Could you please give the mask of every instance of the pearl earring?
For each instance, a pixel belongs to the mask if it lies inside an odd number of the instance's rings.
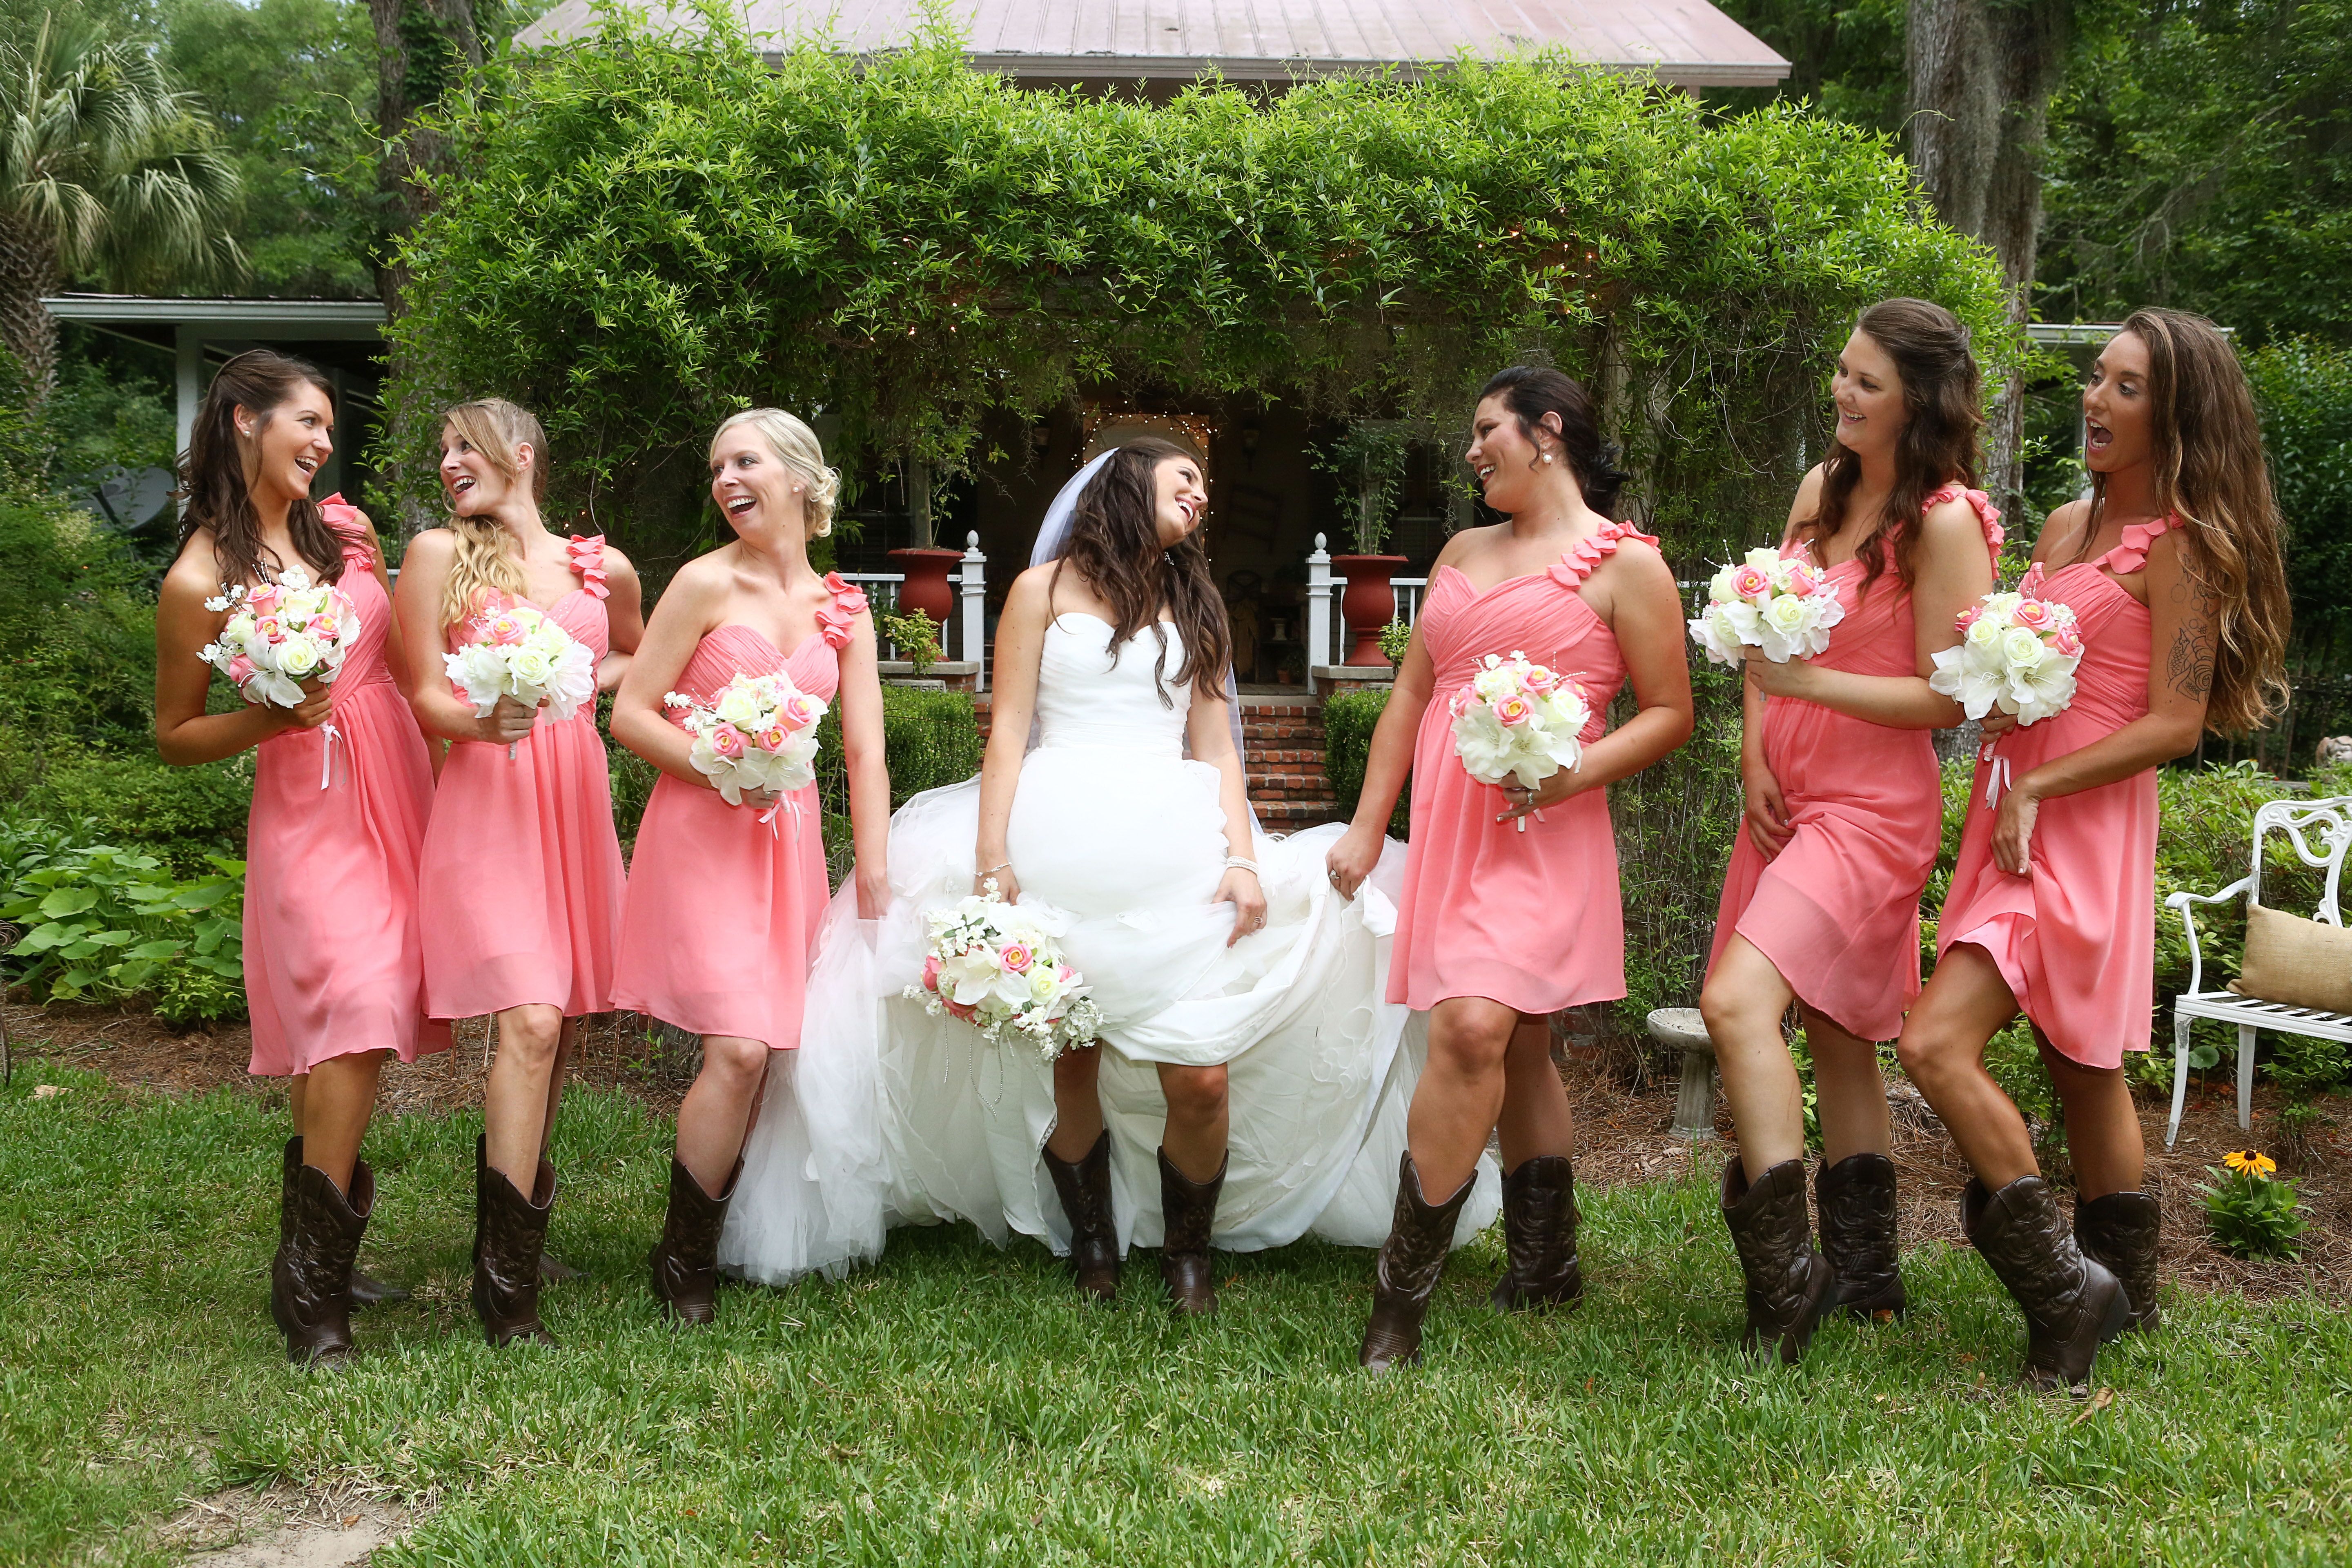
[[[1547,449],[1543,451],[1541,459],[1544,464],[1549,465],[1554,463],[1554,457],[1551,451]]]

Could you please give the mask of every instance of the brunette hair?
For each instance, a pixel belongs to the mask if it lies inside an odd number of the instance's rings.
[[[247,583],[258,575],[263,547],[259,527],[244,469],[244,449],[234,415],[240,406],[256,416],[256,435],[274,419],[277,409],[304,385],[315,387],[333,404],[327,375],[309,362],[267,350],[251,350],[232,357],[214,377],[196,416],[188,449],[179,464],[179,493],[187,500],[176,543],[181,551],[201,528],[213,531],[215,558],[224,586]],[[296,498],[289,508],[288,525],[294,549],[318,581],[337,582],[343,572],[346,539],[326,522],[320,506],[307,496]]]
[[[520,563],[509,550],[507,531],[496,517],[453,514],[447,521],[454,539],[454,555],[442,596],[439,618],[444,626],[455,626],[472,614],[486,596],[495,592],[520,600],[527,587]],[[544,500],[547,481],[546,442],[540,422],[527,410],[505,399],[492,397],[459,404],[445,411],[443,422],[511,483],[524,473],[520,452],[525,445],[530,447],[530,487],[534,504]]]
[[[2283,662],[2291,614],[2281,549],[2282,522],[2264,459],[2257,410],[2242,367],[2228,342],[2207,318],[2175,310],[2151,308],[2134,311],[2120,329],[2141,339],[2149,358],[2150,444],[2155,506],[2180,522],[2187,574],[2215,603],[2215,638],[2206,725],[2218,731],[2243,732],[2259,727],[2287,698]],[[2085,551],[2101,521],[2105,500],[2105,476],[2093,473],[2091,521],[2083,539]]]
[[[804,481],[803,502],[808,539],[829,536],[840,486],[839,471],[826,465],[819,438],[806,423],[784,410],[765,407],[744,410],[726,418],[714,434],[707,457],[715,457],[719,441],[730,429],[747,425],[756,431],[777,459],[800,475]]]
[[[1222,687],[1232,659],[1232,641],[1225,604],[1213,581],[1207,554],[1197,531],[1171,547],[1160,543],[1156,524],[1158,468],[1169,458],[1200,459],[1187,448],[1155,437],[1125,441],[1077,497],[1066,543],[1055,566],[1072,565],[1115,611],[1111,647],[1116,650],[1149,625],[1160,646],[1153,676],[1163,706],[1174,706],[1165,686],[1169,680]],[[1158,612],[1163,603],[1180,633],[1184,658],[1171,678],[1166,670],[1167,637]]]
[[[1518,364],[1495,374],[1480,391],[1478,402],[1499,395],[1530,441],[1546,413],[1559,416],[1565,456],[1589,508],[1612,519],[1627,476],[1615,468],[1620,449],[1601,437],[1593,400],[1581,384],[1558,369]]]
[[[1918,528],[1902,526],[1918,521],[1931,494],[1953,481],[1974,485],[1978,471],[1982,384],[1967,328],[1948,310],[1928,300],[1897,297],[1877,302],[1859,314],[1855,329],[1876,343],[1895,363],[1907,418],[1895,447],[1895,477],[1884,516],[1856,521],[1872,531],[1855,551],[1864,566],[1858,595],[1892,566],[1905,588],[1915,584]],[[1852,449],[1833,441],[1822,465],[1822,480],[1814,514],[1790,530],[1790,541],[1826,542],[1842,532],[1861,472],[1861,459]]]

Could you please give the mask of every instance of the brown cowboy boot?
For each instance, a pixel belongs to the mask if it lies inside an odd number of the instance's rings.
[[[2085,1256],[2061,1217],[2054,1194],[2042,1177],[2027,1175],[1992,1193],[1972,1177],[1962,1197],[1962,1222],[1969,1240],[2025,1314],[2029,1340],[2021,1379],[2044,1392],[2080,1386],[2089,1379],[2099,1345],[2120,1332],[2130,1314],[2130,1303],[2122,1285],[2105,1266]]]
[[[287,1200],[280,1247],[273,1262],[270,1306],[273,1319],[286,1338],[289,1362],[319,1367],[348,1362],[356,1353],[349,1328],[351,1268],[373,1210],[375,1184],[364,1160],[354,1163],[350,1194],[339,1190],[324,1172],[300,1165]]]
[[[726,1215],[742,1165],[739,1157],[719,1195],[708,1195],[685,1165],[673,1156],[667,1208],[663,1236],[648,1255],[654,1291],[667,1317],[688,1325],[705,1325],[715,1321],[716,1255]]]
[[[1210,1244],[1213,1219],[1229,1160],[1221,1161],[1217,1174],[1207,1183],[1193,1183],[1173,1164],[1162,1148],[1158,1156],[1161,1182],[1164,1237],[1160,1268],[1163,1281],[1179,1316],[1207,1316],[1217,1310]]]
[[[2123,1287],[2129,1307],[2125,1331],[2152,1332],[2161,1326],[2161,1311],[2157,1299],[2161,1218],[2160,1203],[2153,1195],[2137,1191],[2113,1193],[2086,1203],[2077,1200],[2074,1214],[2074,1235],[2083,1252],[2114,1274]]]
[[[1047,1149],[1040,1151],[1072,1229],[1069,1262],[1078,1292],[1108,1302],[1117,1296],[1121,1263],[1111,1199],[1108,1134],[1107,1129],[1081,1160],[1074,1163],[1060,1160]]]
[[[1835,1271],[1827,1307],[1868,1321],[1883,1310],[1899,1318],[1907,1310],[1907,1299],[1898,1265],[1896,1173],[1891,1160],[1882,1154],[1858,1153],[1819,1170],[1814,1182],[1822,1248]]]
[[[1771,1345],[1785,1364],[1799,1361],[1826,1307],[1834,1272],[1830,1262],[1813,1248],[1803,1161],[1791,1159],[1772,1166],[1752,1186],[1735,1151],[1724,1163],[1720,1209],[1735,1245],[1745,1279],[1747,1313],[1741,1345],[1750,1352]]]
[[[543,1158],[539,1162],[532,1192],[528,1197],[487,1162],[486,1141],[478,1139],[478,1221],[471,1299],[490,1346],[501,1347],[518,1341],[551,1345],[558,1343],[539,1317],[540,1260],[556,1185],[552,1166]]]
[[[351,1273],[350,1300],[353,1308],[405,1301],[413,1298],[410,1290],[373,1278],[354,1266]],[[288,1217],[291,1213],[294,1184],[302,1163],[303,1139],[298,1135],[288,1140],[283,1152],[280,1247],[286,1244],[289,1235]]]
[[[1503,1178],[1503,1205],[1508,1262],[1489,1300],[1496,1312],[1546,1310],[1554,1306],[1573,1307],[1580,1300],[1581,1279],[1575,1240],[1580,1216],[1574,1199],[1572,1164],[1566,1156],[1536,1156],[1526,1161]]]
[[[1409,1150],[1401,1155],[1399,1186],[1391,1232],[1377,1255],[1373,1304],[1360,1350],[1360,1365],[1377,1375],[1421,1359],[1422,1325],[1452,1244],[1455,1221],[1475,1182],[1475,1171],[1444,1203],[1433,1206],[1423,1198],[1418,1171]]]

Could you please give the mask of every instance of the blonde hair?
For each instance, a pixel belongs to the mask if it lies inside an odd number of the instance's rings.
[[[731,429],[744,425],[754,428],[775,457],[805,479],[804,502],[808,538],[822,538],[829,534],[840,485],[840,474],[826,465],[820,442],[809,426],[795,416],[775,407],[746,409],[727,418],[714,434],[707,458],[716,458],[719,440]]]
[[[509,552],[507,531],[495,517],[451,515],[448,525],[455,540],[455,554],[442,596],[441,622],[453,626],[473,614],[485,596],[495,592],[518,600],[524,596],[526,584],[520,562]],[[546,443],[542,426],[527,409],[495,396],[457,405],[444,412],[444,423],[511,483],[524,474],[519,448],[530,447],[530,488],[534,503],[543,501],[547,484]]]

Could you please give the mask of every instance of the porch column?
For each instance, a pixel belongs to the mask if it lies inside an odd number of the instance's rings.
[[[194,425],[202,396],[203,339],[196,326],[184,321],[175,327],[175,458],[184,457],[191,447]],[[183,498],[178,500],[174,514],[184,514],[187,501]]]
[[[985,554],[980,549],[977,531],[967,531],[967,547],[961,566],[960,638],[961,659],[977,664],[975,690],[987,690],[984,605],[985,584],[984,574]]]
[[[1314,549],[1307,559],[1307,685],[1309,695],[1315,693],[1315,668],[1332,663],[1330,560],[1324,533],[1316,534]]]

